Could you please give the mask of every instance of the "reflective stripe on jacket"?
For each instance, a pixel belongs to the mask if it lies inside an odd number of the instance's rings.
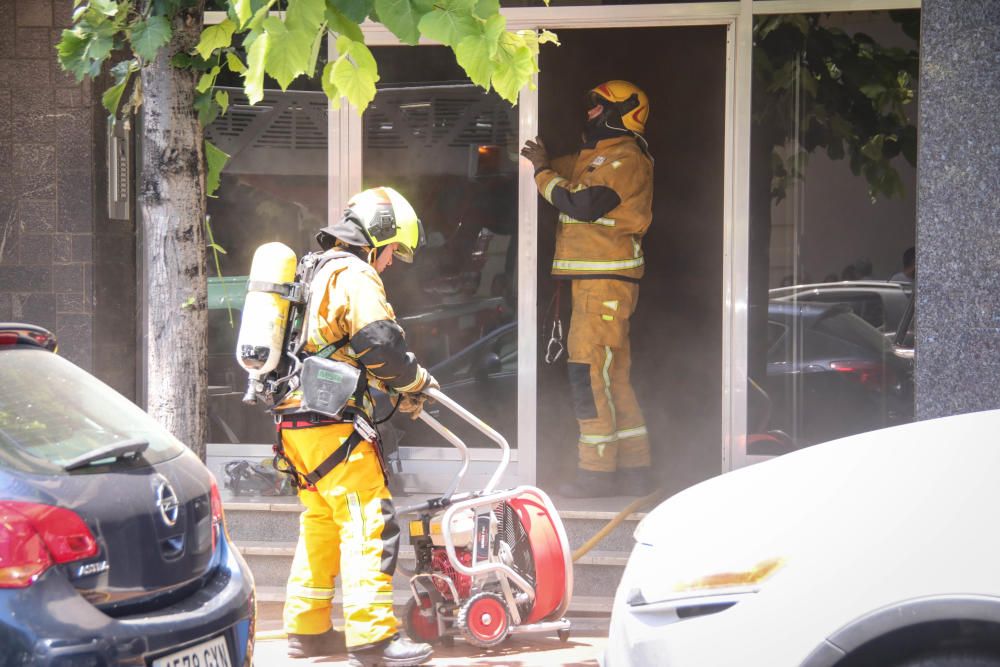
[[[552,273],[558,276],[601,276],[637,279],[643,275],[645,265],[640,242],[650,225],[652,217],[652,163],[630,135],[599,141],[593,148],[585,148],[575,155],[554,159],[551,168],[540,169],[535,177],[539,192],[560,211]]]

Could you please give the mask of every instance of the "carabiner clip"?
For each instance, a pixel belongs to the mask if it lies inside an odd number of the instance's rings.
[[[561,319],[556,318],[553,322],[550,338],[547,345],[545,359],[546,364],[552,364],[560,358],[564,351],[564,347],[562,343],[563,335],[563,331]]]

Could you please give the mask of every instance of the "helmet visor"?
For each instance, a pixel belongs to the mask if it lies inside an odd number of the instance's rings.
[[[416,248],[412,248],[402,242],[397,242],[394,252],[394,256],[401,261],[408,263],[412,263],[416,250],[422,247],[426,244],[424,229],[421,222],[418,218],[416,221],[417,229],[417,239]]]

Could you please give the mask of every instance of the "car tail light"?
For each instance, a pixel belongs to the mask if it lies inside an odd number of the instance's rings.
[[[213,474],[212,479],[210,495],[212,522],[212,551],[214,552],[222,533],[225,529],[223,506],[217,483]]]
[[[37,330],[30,328],[5,328],[4,332],[0,332],[0,345],[7,346],[23,344],[33,344],[51,351],[55,351],[57,346],[55,337],[49,332],[42,330]]]
[[[892,372],[885,364],[871,361],[832,361],[829,366],[834,370],[842,373],[858,382],[862,385],[871,389],[882,390],[895,382]]]
[[[0,588],[20,588],[28,586],[39,576],[55,563],[65,563],[95,556],[98,552],[97,542],[88,527],[77,514],[67,509],[43,504],[13,501],[0,501]]]

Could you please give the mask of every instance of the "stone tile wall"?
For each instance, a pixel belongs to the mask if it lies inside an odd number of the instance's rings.
[[[63,28],[70,26],[73,0],[0,0],[0,320],[26,321],[50,328],[58,335],[62,355],[98,375],[129,395],[134,395],[135,373],[135,272],[133,232],[130,223],[110,223],[107,219],[103,184],[104,175],[105,115],[99,101],[100,83],[79,82],[59,68],[54,47]],[[107,298],[100,287],[112,279],[127,298]],[[109,323],[118,328],[105,338]]]
[[[917,216],[916,385],[916,415],[922,419],[1000,407],[1000,193],[1000,29],[1000,3],[995,0],[924,0],[922,5]]]

